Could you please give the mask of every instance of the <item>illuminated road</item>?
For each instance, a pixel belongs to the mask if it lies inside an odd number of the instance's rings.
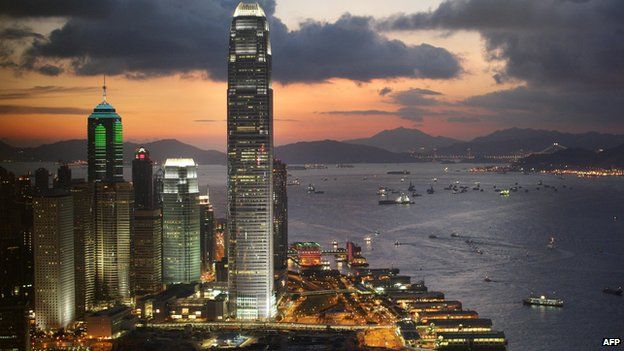
[[[292,295],[296,294],[302,296],[307,296],[328,295],[345,293],[368,294],[372,294],[372,292],[362,291],[352,288],[348,288],[350,289],[343,289],[321,290],[312,291],[298,292],[289,293]]]
[[[395,328],[394,325],[327,325],[313,324],[291,323],[267,322],[180,322],[178,323],[148,323],[147,327],[166,329],[179,329],[189,325],[197,329],[207,329],[214,330],[218,329],[251,330],[293,330],[326,331],[330,330],[335,331],[355,331],[390,328]]]

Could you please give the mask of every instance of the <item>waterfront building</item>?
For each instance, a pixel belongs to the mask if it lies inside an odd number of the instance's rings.
[[[94,215],[93,185],[82,180],[74,182],[71,191],[74,207],[74,253],[75,275],[75,298],[76,314],[77,318],[83,318],[85,312],[93,307],[95,300],[95,251],[96,243],[93,217]]]
[[[274,263],[275,285],[276,292],[279,298],[286,289],[288,250],[288,214],[287,191],[287,165],[279,160],[274,160],[273,167],[273,231]]]
[[[134,228],[132,244],[132,278],[134,286],[133,290],[137,295],[141,295],[155,293],[161,290],[163,286],[162,277],[162,218],[160,209],[137,209],[134,213]]]
[[[150,158],[149,151],[143,147],[139,147],[135,152],[135,156],[132,162],[132,180],[134,191],[134,204],[136,209],[150,209],[153,205],[153,193],[154,189],[153,182],[153,162]]]
[[[41,193],[45,192],[49,187],[49,176],[50,178],[49,171],[46,169],[41,167],[41,168],[36,169],[34,174],[35,180],[35,188],[36,192]]]
[[[20,297],[32,303],[33,266],[32,245],[32,225],[33,221],[32,204],[32,188],[29,176],[23,176],[17,177],[0,166],[0,299],[12,297]]]
[[[56,177],[54,179],[54,188],[70,190],[72,183],[72,175],[71,168],[67,164],[63,164],[58,168]]]
[[[240,2],[234,13],[229,35],[227,108],[228,222],[229,244],[228,250],[230,311],[236,319],[271,319],[276,313],[275,302],[273,264],[273,183],[272,179],[273,147],[273,93],[271,83],[271,51],[268,21],[263,9],[256,3]]]
[[[119,302],[128,302],[131,296],[130,273],[131,241],[131,232],[133,216],[133,201],[134,197],[132,185],[127,182],[107,183],[95,182],[95,208],[96,266],[96,299],[102,303]]]
[[[206,195],[199,195],[200,219],[200,244],[201,260],[202,274],[212,270],[214,243],[215,219],[213,205],[210,203],[209,188]]]
[[[35,311],[37,326],[45,330],[67,328],[75,321],[75,295],[73,209],[73,199],[69,192],[61,190],[47,192],[35,198],[33,203],[34,223]]]
[[[106,86],[104,82],[103,91],[103,101],[95,107],[92,113],[88,118],[88,151],[87,155],[88,159],[88,182],[100,181],[107,182],[123,182],[123,145],[122,122],[120,115],[116,113],[115,108],[106,101]]]
[[[23,351],[30,350],[30,334],[27,316],[28,312],[28,306],[27,302],[15,297],[0,299],[0,350]]]
[[[299,266],[303,268],[317,267],[321,266],[322,262],[321,260],[322,254],[321,247],[319,243],[313,242],[297,242],[293,244],[293,249],[297,254],[297,258]]]
[[[201,273],[199,194],[197,172],[197,166],[192,158],[170,158],[165,161],[164,168],[163,221],[163,279],[165,284],[199,282]]]

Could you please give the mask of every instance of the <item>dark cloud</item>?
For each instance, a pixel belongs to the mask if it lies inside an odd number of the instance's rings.
[[[392,88],[388,87],[383,87],[383,88],[378,91],[378,92],[380,96],[384,96],[392,92],[393,90]]]
[[[500,74],[523,80],[532,84],[552,87],[556,86],[581,89],[585,87],[604,88],[616,86],[621,87],[624,83],[624,41],[622,37],[624,33],[624,2],[620,0],[513,0],[509,1],[489,0],[444,1],[435,11],[407,15],[397,15],[378,22],[379,28],[395,30],[430,29],[457,30],[477,30],[485,40],[488,58],[505,61],[505,69]],[[499,81],[503,76],[497,75]]]
[[[59,115],[88,115],[91,111],[87,109],[76,108],[70,107],[40,107],[28,106],[6,105],[0,105],[0,115],[25,115],[36,114]]]
[[[449,117],[448,119],[447,117],[447,122],[456,123],[477,123],[481,121],[481,119],[476,117]]]
[[[392,94],[392,97],[395,102],[402,105],[412,106],[439,105],[445,103],[432,97],[442,95],[440,92],[438,92],[426,89],[414,88],[406,90],[397,92]]]
[[[0,40],[17,40],[33,38],[42,39],[46,38],[42,34],[34,32],[27,28],[23,28],[14,27],[10,28],[6,28],[0,31]]]
[[[185,73],[195,70],[205,71],[212,79],[225,80],[228,33],[232,13],[239,0],[190,0],[183,3],[165,0],[142,0],[126,1],[118,0],[96,1],[64,0],[52,3],[44,1],[27,0],[23,1],[1,1],[0,13],[16,18],[27,17],[64,17],[68,20],[62,27],[51,32],[47,39],[35,38],[25,51],[19,66],[26,70],[40,70],[47,65],[58,67],[59,60],[65,63],[67,69],[80,75],[113,74],[124,74],[137,79],[155,76]],[[408,45],[398,40],[390,40],[375,31],[372,18],[344,15],[334,23],[322,23],[309,20],[302,23],[298,30],[290,31],[274,14],[275,0],[260,1],[269,17],[274,57],[274,78],[283,82],[306,82],[321,81],[331,78],[344,78],[359,81],[367,81],[374,78],[419,77],[438,79],[453,78],[461,73],[461,67],[456,57],[445,49],[425,44]],[[42,71],[49,74],[55,72],[49,67]]]
[[[0,100],[26,99],[27,98],[39,97],[47,95],[72,94],[85,93],[89,93],[100,89],[95,87],[72,87],[50,86],[36,86],[31,88],[15,89],[0,89]]]
[[[396,115],[396,112],[392,111],[388,111],[371,109],[369,110],[343,110],[329,111],[325,111],[317,112],[318,114],[331,115],[358,115],[362,116],[369,115]]]

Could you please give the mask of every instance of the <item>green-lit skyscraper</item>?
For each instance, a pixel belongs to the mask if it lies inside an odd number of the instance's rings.
[[[106,86],[104,83],[103,90],[103,101],[94,108],[93,112],[88,119],[88,178],[89,182],[102,181],[110,183],[123,181],[123,144],[122,123],[121,118],[116,112],[115,108],[106,101]]]

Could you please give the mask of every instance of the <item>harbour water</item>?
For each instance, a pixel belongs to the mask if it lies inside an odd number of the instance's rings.
[[[530,350],[537,351],[600,350],[603,338],[624,337],[624,298],[602,293],[605,286],[616,287],[624,285],[624,178],[560,178],[554,175],[509,173],[505,174],[470,173],[466,164],[445,165],[434,163],[392,165],[388,164],[365,165],[358,164],[353,168],[337,168],[331,164],[328,169],[294,170],[288,173],[301,179],[301,186],[288,186],[290,241],[317,241],[329,249],[333,240],[359,242],[371,267],[396,267],[416,280],[424,279],[430,290],[442,290],[449,299],[462,301],[465,309],[475,309],[483,318],[492,318],[495,328],[506,332],[510,351]],[[218,217],[225,215],[225,166],[200,166],[199,176],[202,192],[208,184]],[[422,196],[412,198],[415,204],[379,206],[376,193],[380,185],[406,192],[410,180]],[[531,293],[552,295],[565,300],[565,308],[525,307],[521,301]],[[457,181],[469,187],[468,192],[455,194],[443,188]],[[38,167],[32,164],[2,164],[5,168],[19,172]],[[505,197],[493,191],[493,185],[506,190],[517,183],[521,188]],[[387,175],[388,170],[410,170],[410,175]],[[306,187],[311,182],[322,194],[307,194]],[[556,247],[548,250],[547,245],[551,236],[556,238]],[[84,169],[74,169],[74,177],[84,177]],[[364,245],[365,236],[373,237],[371,245]],[[477,181],[484,191],[471,190]],[[425,193],[431,183],[436,193]],[[130,179],[130,168],[125,168],[126,179]],[[540,180],[550,188],[537,185]],[[486,274],[493,282],[483,281]],[[397,239],[403,244],[395,247]],[[389,194],[393,198],[400,194]]]

